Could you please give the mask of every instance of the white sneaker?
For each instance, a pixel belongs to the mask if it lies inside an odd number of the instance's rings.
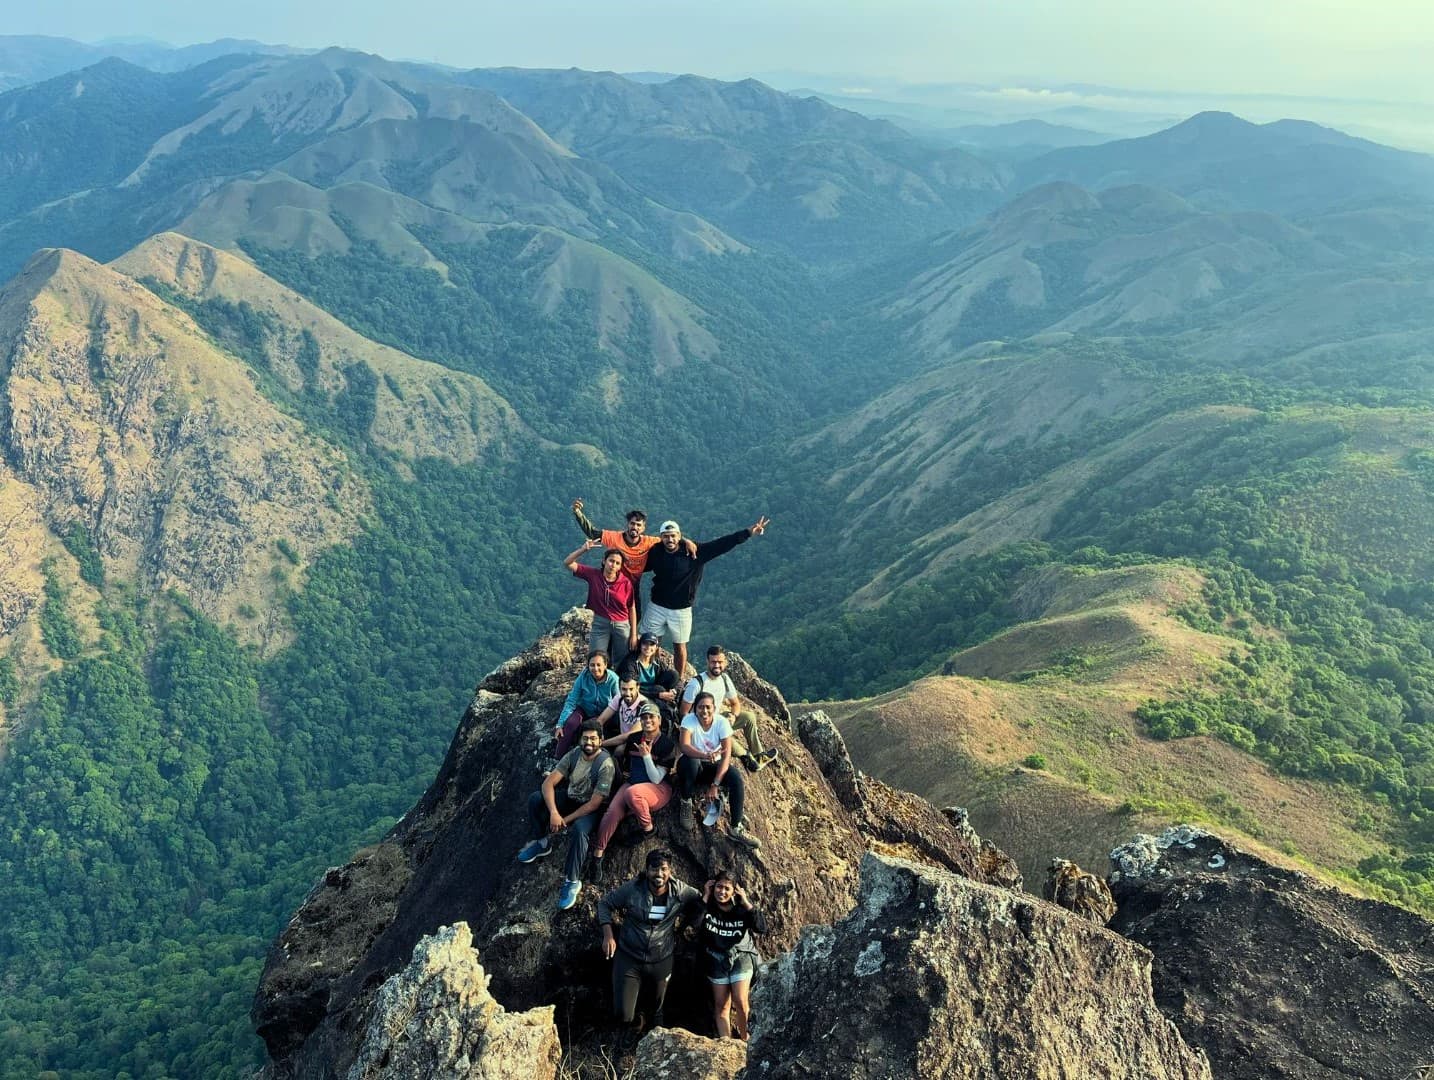
[[[702,824],[707,827],[714,826],[719,819],[721,812],[721,806],[718,800],[711,800],[706,803],[702,820]]]

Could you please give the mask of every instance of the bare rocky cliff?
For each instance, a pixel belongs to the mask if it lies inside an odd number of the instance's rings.
[[[263,610],[273,605],[280,580],[302,569],[317,551],[353,533],[369,497],[339,450],[315,438],[261,395],[244,364],[216,349],[189,318],[132,280],[71,251],[40,252],[0,294],[0,482],[13,490],[18,525],[38,515],[55,536],[84,525],[108,570],[151,591],[179,589],[210,617],[234,623],[242,636],[263,640]],[[6,604],[6,626],[34,604]],[[19,554],[0,555],[13,576]],[[262,614],[236,619],[241,606]]]
[[[1081,1065],[1157,1061],[1162,1072],[1110,1074],[1205,1077],[1209,1071],[1154,1008],[1148,989],[1149,953],[1012,887],[1015,867],[953,812],[944,812],[855,773],[834,728],[821,715],[796,720],[803,742],[790,733],[781,694],[735,658],[731,669],[745,698],[757,705],[779,762],[749,778],[748,823],[763,843],[756,853],[732,844],[721,832],[681,827],[674,812],[659,813],[653,840],[616,842],[571,911],[554,909],[561,871],[556,858],[521,867],[514,857],[526,834],[524,803],[550,758],[552,721],[584,658],[587,614],[574,609],[531,647],[484,678],[429,791],[385,839],[321,879],[275,942],[256,995],[252,1019],[270,1054],[270,1077],[351,1076],[375,1030],[390,1030],[381,989],[412,964],[420,942],[461,922],[470,928],[476,959],[454,954],[464,970],[481,961],[493,998],[511,1013],[553,1005],[565,1052],[578,1061],[612,1050],[607,963],[600,957],[594,907],[601,891],[631,878],[654,844],[673,852],[676,877],[698,884],[718,867],[732,867],[772,922],[758,943],[767,958],[786,957],[761,973],[751,1057],[702,1037],[709,1029],[706,985],[695,972],[694,942],[682,942],[665,1017],[673,1032],[643,1040],[628,1064],[642,1076],[661,1076],[679,1062],[694,1075],[848,1075],[826,1044],[867,1063],[866,1076],[899,1076],[927,1062],[969,1076],[1082,1076]],[[924,1032],[931,1026],[963,1035],[941,1058]],[[430,1021],[450,1030],[451,1008]],[[466,1076],[488,1075],[475,1060]]]

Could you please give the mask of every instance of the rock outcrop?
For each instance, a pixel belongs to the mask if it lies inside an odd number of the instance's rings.
[[[589,614],[574,608],[539,642],[486,677],[459,726],[443,768],[425,795],[384,840],[326,876],[311,893],[272,949],[252,1012],[277,1076],[309,1076],[344,1071],[357,1054],[356,1036],[370,1025],[379,985],[408,962],[418,941],[442,926],[467,921],[498,1000],[511,1010],[556,1003],[562,1031],[581,1041],[589,1031],[608,1031],[608,966],[599,953],[595,906],[601,892],[635,876],[648,850],[659,845],[673,853],[675,876],[699,885],[718,867],[731,868],[768,915],[770,931],[757,942],[767,957],[790,950],[807,924],[831,924],[846,915],[855,900],[861,859],[870,841],[862,827],[881,820],[874,811],[854,815],[806,750],[772,714],[786,708],[775,688],[756,684],[749,668],[733,663],[737,688],[757,706],[766,739],[780,750],[778,763],[748,778],[747,823],[764,845],[755,852],[728,842],[722,830],[683,829],[671,810],[656,816],[657,836],[634,844],[620,834],[605,858],[600,880],[586,884],[574,909],[559,913],[554,906],[562,872],[560,856],[522,867],[514,859],[528,828],[524,803],[550,761],[552,723],[584,659]],[[981,853],[939,813],[913,797],[896,803],[909,818],[900,851],[978,875]],[[706,986],[692,969],[692,944],[684,944],[666,1008],[667,1022],[706,1032],[709,1008]]]
[[[860,772],[854,766],[841,735],[824,710],[814,710],[796,718],[796,732],[844,807],[849,811],[874,851],[934,863],[970,879],[1017,890],[1022,888],[1022,876],[1014,861],[974,831],[961,808],[938,810],[924,799],[891,787]]]
[[[1217,1075],[1263,1080],[1405,1080],[1425,1074],[1434,1060],[1434,924],[1393,905],[1356,898],[1297,872],[1278,868],[1204,830],[1183,825],[1156,836],[1143,835],[1113,851],[1111,883],[1118,911],[1110,926],[1154,952],[1153,984],[1156,1001],[1191,1044],[1205,1049]]]
[[[638,1044],[633,1071],[634,1080],[663,1080],[668,1077],[684,1080],[733,1080],[747,1064],[746,1044],[732,1039],[718,1040],[695,1035],[682,1029],[658,1028],[646,1035]]]
[[[488,979],[473,950],[471,932],[465,923],[444,928],[419,942],[407,967],[387,980],[379,990],[357,1059],[347,1073],[347,1080],[554,1080],[561,1058],[561,1049],[551,1006],[539,1007],[520,1013],[507,1013],[488,991]]]
[[[907,1077],[1032,1078],[1080,1077],[1203,1080],[1212,1076],[1204,1055],[1187,1047],[1176,1030],[1155,1008],[1150,994],[1150,954],[1121,938],[1030,897],[969,881],[943,870],[872,854],[863,861],[860,898],[853,913],[833,926],[808,928],[792,952],[765,968],[753,991],[754,1038],[748,1049],[747,1078],[846,1077],[866,1079]]]
[[[1011,878],[1013,863],[976,835],[958,809],[944,812],[855,771],[834,728],[819,714],[798,721],[803,742],[791,735],[781,694],[743,663],[731,665],[739,689],[755,706],[780,759],[749,780],[748,825],[764,842],[759,852],[733,845],[721,831],[681,826],[675,812],[658,814],[656,837],[616,842],[569,912],[554,908],[562,871],[557,857],[522,867],[514,858],[526,835],[525,802],[549,761],[552,722],[584,659],[589,615],[574,608],[533,646],[483,679],[434,784],[389,835],[319,881],[271,950],[252,1013],[270,1056],[269,1077],[351,1076],[356,1080],[421,1074],[463,1076],[546,1075],[552,1017],[562,1033],[568,1071],[615,1068],[634,1077],[900,1076],[1208,1078],[1209,1070],[1152,1003],[1149,953],[1115,935],[995,881]],[[710,1039],[710,996],[690,939],[680,942],[666,1009],[667,1028],[649,1032],[631,1055],[618,1049],[609,1011],[609,965],[600,955],[594,908],[601,891],[631,878],[656,844],[670,850],[677,877],[699,884],[719,866],[732,869],[767,915],[770,931],[757,939],[768,963],[756,980],[751,1045]]]
[[[1102,926],[1107,925],[1115,914],[1116,908],[1109,885],[1102,879],[1065,859],[1054,859],[1051,863],[1043,892],[1045,899],[1083,918]]]

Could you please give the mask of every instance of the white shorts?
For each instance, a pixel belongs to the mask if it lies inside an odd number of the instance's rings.
[[[677,610],[670,609],[651,602],[644,609],[639,632],[644,634],[649,633],[656,635],[660,640],[666,638],[674,645],[684,645],[690,640],[692,624],[692,611],[690,607]]]

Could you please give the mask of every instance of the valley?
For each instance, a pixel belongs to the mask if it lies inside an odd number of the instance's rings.
[[[263,1059],[247,1013],[268,943],[323,872],[386,833],[430,783],[479,680],[582,599],[560,560],[581,538],[567,507],[578,496],[603,526],[636,504],[703,541],[769,513],[772,531],[714,564],[702,587],[694,646],[723,641],[794,701],[832,716],[862,771],[946,807],[958,805],[1036,881],[1057,855],[1101,872],[1111,846],[1182,821],[1204,822],[1269,860],[1429,915],[1434,900],[1434,160],[1311,125],[1201,114],[1157,133],[1015,154],[946,142],[756,82],[515,68],[447,69],[333,49],[224,52],[153,70],[114,57],[40,77],[54,52],[32,54],[34,77],[0,97],[0,670],[0,909],[0,1076],[244,1076]]]

